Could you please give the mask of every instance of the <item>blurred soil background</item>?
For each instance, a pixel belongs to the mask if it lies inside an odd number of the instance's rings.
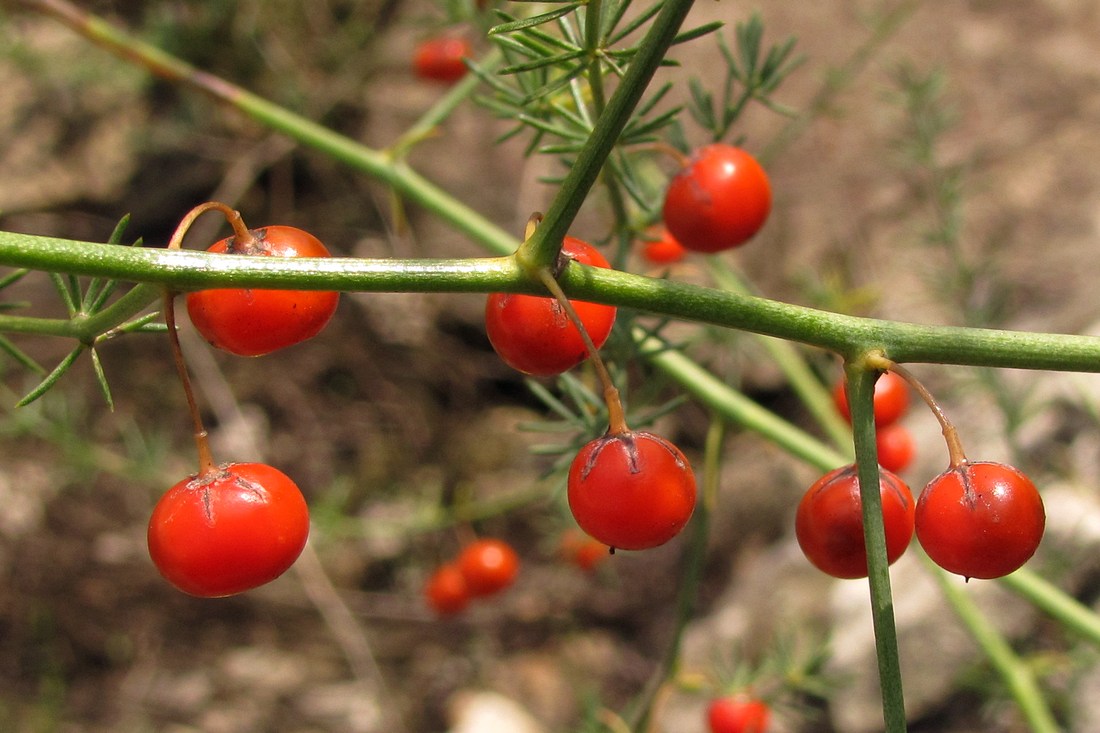
[[[481,296],[353,293],[320,339],[253,361],[212,352],[187,331],[185,345],[220,460],[267,460],[297,479],[311,503],[315,525],[309,549],[292,572],[270,586],[225,601],[192,600],[160,581],[145,551],[145,522],[159,494],[195,468],[189,424],[163,336],[127,336],[101,346],[116,405],[107,410],[85,359],[39,403],[13,408],[36,379],[4,359],[0,456],[0,730],[223,732],[568,731],[603,707],[618,711],[642,689],[668,643],[684,543],[644,553],[619,553],[590,575],[560,560],[557,541],[571,523],[548,459],[530,450],[561,437],[518,429],[548,414],[523,381],[496,358],[482,332]],[[1042,2],[802,3],[699,3],[689,22],[741,20],[759,9],[770,43],[794,35],[806,60],[776,97],[802,116],[796,121],[753,107],[739,129],[749,150],[766,151],[776,199],[771,221],[755,242],[728,256],[764,296],[898,320],[1080,332],[1098,332],[1100,261],[1100,5],[1084,0]],[[407,228],[395,228],[386,190],[328,158],[292,143],[191,91],[171,86],[91,46],[60,25],[4,4],[0,23],[0,225],[6,230],[104,242],[122,215],[132,215],[126,238],[161,246],[182,214],[202,200],[227,200],[253,225],[290,224],[310,230],[340,256],[478,257],[479,248],[409,205]],[[731,433],[699,607],[685,643],[683,671],[700,686],[662,698],[654,730],[683,733],[705,730],[701,712],[718,672],[775,659],[779,647],[807,659],[830,643],[826,699],[804,692],[777,713],[773,731],[875,731],[880,724],[864,584],[829,580],[808,567],[792,537],[794,505],[817,473],[756,437]],[[203,3],[93,2],[90,7],[171,52],[374,147],[386,147],[445,91],[412,75],[410,53],[417,40],[443,29],[439,5],[419,0]],[[1100,383],[1082,376],[919,367],[962,429],[971,455],[1016,461],[1044,482],[1051,528],[1035,565],[1092,605],[1099,589],[1100,441],[1095,418]],[[893,570],[912,730],[1016,732],[1023,724],[910,552]],[[508,125],[470,103],[411,154],[413,166],[500,225],[516,232],[553,194],[538,178],[557,169],[552,159],[522,157],[523,140],[493,144]],[[1041,660],[1058,709],[1072,731],[1100,730],[1095,655],[995,584],[969,586],[1024,652]],[[450,522],[447,505],[478,516],[476,532],[512,541],[525,562],[516,587],[452,620],[435,619],[420,592],[427,573],[454,553],[471,528]],[[799,405],[752,339],[731,334],[707,357],[769,407],[806,424]],[[920,445],[917,463],[905,475],[916,489],[945,465],[945,453],[932,417],[918,410],[908,419]],[[690,402],[662,420],[661,429],[697,459],[709,416]],[[660,78],[681,82],[715,67],[716,47],[706,40],[673,51],[684,67],[663,69]],[[46,277],[33,275],[5,293],[5,301],[30,300],[34,315],[64,314]],[[72,344],[21,336],[16,342],[46,366],[58,363]],[[593,240],[608,234],[596,195],[572,233]],[[188,241],[195,248],[227,233],[212,215]],[[670,275],[704,282],[700,264],[690,259]],[[810,352],[826,381],[837,375],[830,357]],[[656,395],[670,396],[668,387],[636,364]]]

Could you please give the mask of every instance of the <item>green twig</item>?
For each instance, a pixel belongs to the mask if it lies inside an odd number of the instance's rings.
[[[845,366],[850,407],[852,418],[867,559],[871,608],[886,733],[903,733],[907,730],[896,628],[893,609],[880,490],[880,469],[878,465],[873,408],[874,383],[878,373],[866,369],[859,360],[847,362]]]
[[[573,263],[559,277],[563,289],[570,298],[629,307],[649,313],[767,335],[823,348],[847,357],[877,349],[897,362],[929,362],[964,365],[1088,372],[1100,371],[1100,338],[1089,336],[926,325],[851,316],[698,286]],[[207,287],[248,287],[375,292],[517,292],[541,294],[544,289],[510,257],[454,259],[264,258],[201,252],[135,248],[0,232],[0,264],[158,284],[182,291]],[[0,316],[0,330],[48,333],[49,321],[37,330],[34,319]],[[140,291],[127,300],[128,310],[154,302],[148,291]],[[104,326],[106,309],[96,316]],[[112,326],[134,316],[135,310]]]

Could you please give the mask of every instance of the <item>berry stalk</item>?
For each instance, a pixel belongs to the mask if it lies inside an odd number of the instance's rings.
[[[193,431],[199,462],[199,477],[212,476],[218,469],[211,451],[207,432],[203,423],[180,342],[175,314],[175,300],[176,292],[170,289],[164,289],[164,313],[174,364],[183,388],[193,426]],[[255,241],[239,212],[220,202],[206,202],[191,209],[181,220],[174,231],[167,246],[168,250],[180,250],[186,234],[197,218],[207,211],[216,210],[223,214],[234,231],[234,243],[246,246]]]

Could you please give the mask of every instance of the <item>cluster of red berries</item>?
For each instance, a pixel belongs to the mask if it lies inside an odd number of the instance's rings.
[[[200,597],[223,597],[255,588],[278,577],[292,565],[305,546],[309,531],[309,510],[301,491],[287,475],[269,465],[258,463],[214,464],[183,364],[172,316],[170,335],[195,422],[201,470],[173,486],[156,502],[146,536],[151,557],[160,574],[180,591]],[[186,299],[191,322],[214,347],[242,356],[260,356],[303,341],[319,333],[334,314],[340,296],[336,292],[228,288],[191,292]],[[210,246],[210,252],[257,256],[296,257],[328,257],[330,252],[314,236],[293,227],[277,226],[246,230],[236,217],[235,234]],[[207,204],[193,210],[192,215],[214,208],[230,214],[222,204]],[[178,234],[177,242],[194,217],[189,215]],[[174,313],[169,295],[165,314]]]
[[[923,551],[941,568],[967,578],[990,579],[1005,576],[1022,566],[1035,553],[1045,530],[1045,512],[1041,496],[1032,482],[1018,469],[1000,462],[970,462],[963,453],[956,432],[933,401],[931,405],[942,422],[951,458],[949,468],[927,483],[915,504],[909,487],[882,462],[880,454],[879,481],[888,563],[893,563],[905,552],[915,532]],[[809,488],[798,505],[795,527],[797,540],[806,557],[823,572],[839,578],[860,578],[868,575],[859,484],[855,464],[829,471]],[[908,406],[908,381],[899,370],[885,372],[876,384],[873,407],[877,431],[894,424]]]
[[[428,579],[424,587],[424,596],[431,609],[439,615],[451,615],[463,611],[472,599],[486,597],[499,593],[514,583],[520,568],[519,556],[507,542],[493,538],[481,538],[466,545],[455,559],[438,567]]]
[[[642,550],[662,545],[681,531],[693,513],[696,500],[696,482],[688,460],[673,443],[655,434],[630,430],[622,417],[616,390],[601,373],[611,419],[607,433],[581,447],[568,473],[568,504],[578,524],[589,536],[615,549]],[[754,157],[740,148],[714,143],[696,151],[668,183],[663,209],[664,225],[655,229],[642,254],[652,262],[666,264],[679,260],[687,250],[712,254],[738,246],[752,238],[764,224],[772,208],[769,178]],[[507,364],[521,372],[537,376],[559,375],[591,357],[597,364],[597,373],[603,372],[597,353],[613,329],[616,311],[613,306],[584,302],[570,303],[561,297],[498,293],[489,296],[485,309],[487,335],[494,349]],[[608,268],[610,263],[589,244],[568,235],[562,242],[562,256],[585,265]]]

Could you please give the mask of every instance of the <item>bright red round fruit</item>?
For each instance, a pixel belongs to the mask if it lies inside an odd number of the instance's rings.
[[[278,577],[294,563],[305,545],[309,531],[308,507],[300,491],[290,478],[271,466],[257,463],[239,463],[222,466],[212,474],[188,478],[170,488],[156,504],[149,523],[147,539],[150,556],[162,576],[182,592],[201,597],[219,597],[233,595],[264,584]]]
[[[462,571],[454,564],[447,564],[438,568],[429,578],[425,585],[424,590],[425,599],[433,611],[441,616],[450,615],[460,612],[467,607],[471,599],[471,595]]]
[[[760,230],[770,214],[772,198],[770,184],[767,174],[754,157],[743,149],[723,144],[711,144],[696,151],[685,166],[672,178],[667,189],[663,207],[663,221],[678,242],[689,250],[711,253],[733,248],[746,242]]]
[[[568,476],[568,502],[577,523],[587,534],[612,548],[630,550],[642,550],[662,545],[681,531],[692,515],[696,500],[696,483],[691,467],[682,452],[670,442],[651,433],[630,431],[601,437],[586,444],[572,462]]]
[[[892,423],[885,426],[876,428],[876,442],[878,462],[883,468],[896,473],[901,471],[909,466],[915,455],[915,443],[911,433],[905,426],[899,423]]]
[[[413,67],[417,76],[423,79],[450,84],[458,81],[467,73],[468,68],[463,60],[471,56],[472,50],[469,41],[460,36],[441,36],[423,40],[414,51]]]
[[[523,373],[539,376],[549,376],[563,373],[585,360],[588,353],[580,332],[569,319],[563,307],[555,298],[517,294],[493,293],[488,297],[485,311],[487,335],[494,349],[506,364]],[[614,323],[616,307],[580,301],[571,302],[597,349],[608,339]],[[583,264],[607,268],[611,265],[595,248],[579,239],[566,236],[561,250],[568,257]]]
[[[881,427],[895,422],[907,412],[910,400],[909,387],[904,378],[894,372],[883,372],[875,382],[873,398],[873,409],[875,425]],[[851,417],[845,381],[841,380],[835,386],[833,390],[834,403],[846,420],[851,421]]]
[[[1040,494],[1032,482],[1014,467],[994,462],[965,462],[949,469],[932,480],[921,493],[916,510],[916,533],[921,546],[933,561],[942,568],[967,578],[991,579],[1004,576],[1021,567],[1034,553],[1041,541],[1045,527],[1045,510]]]
[[[188,312],[191,322],[207,341],[217,348],[242,356],[260,356],[308,339],[321,331],[331,318],[338,305],[339,293],[328,291],[306,291],[239,288],[205,290],[189,293],[186,298]],[[327,257],[331,254],[320,241],[305,231],[289,226],[270,226],[251,230],[254,241],[238,244],[232,236],[210,246],[208,252],[261,256],[294,257]]]
[[[862,506],[855,464],[832,470],[816,481],[805,493],[797,508],[795,528],[797,540],[807,559],[820,570],[835,577],[850,579],[866,577],[868,573],[862,514]],[[914,502],[908,486],[890,471],[880,468],[880,489],[888,560],[891,564],[902,555],[908,546],[914,531]]]
[[[667,228],[661,226],[653,234],[654,238],[642,242],[641,249],[642,257],[650,263],[656,265],[671,264],[681,261],[686,257],[687,251],[685,247],[668,232]]]
[[[471,596],[484,596],[496,593],[511,585],[517,577],[520,565],[519,557],[513,548],[501,539],[483,538],[470,543],[462,550],[457,559],[456,564],[463,576]]]
[[[765,733],[770,720],[770,708],[764,701],[744,695],[737,695],[713,699],[707,707],[707,720],[710,733]]]

